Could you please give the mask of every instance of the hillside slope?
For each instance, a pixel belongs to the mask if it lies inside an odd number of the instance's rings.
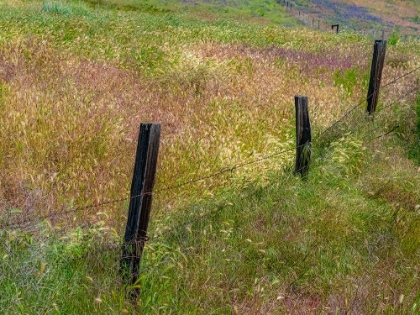
[[[317,19],[325,20],[332,24],[340,23],[346,29],[355,30],[363,32],[384,31],[389,34],[393,32],[398,32],[404,35],[411,35],[419,36],[420,22],[419,18],[420,10],[420,4],[415,1],[391,1],[380,0],[368,1],[346,0],[317,0],[313,1],[297,0],[288,2],[294,6],[294,10],[300,10],[302,14],[307,14]]]
[[[0,309],[3,314],[396,314],[417,314],[420,306],[420,191],[420,97],[418,87],[420,76],[420,42],[414,37],[405,38],[396,32],[388,44],[377,112],[374,116],[366,115],[366,100],[373,46],[373,38],[346,29],[338,34],[304,26],[292,11],[275,1],[57,0],[0,0]],[[138,283],[140,298],[133,303],[125,293],[132,288],[120,276],[121,243],[125,228],[139,123],[154,121],[162,124],[162,134],[150,226]],[[292,174],[295,160],[295,95],[308,95],[312,129],[312,161],[307,179]],[[400,10],[416,4],[405,1]]]
[[[291,19],[284,18],[288,16],[300,21],[309,26],[318,28],[318,19],[320,29],[329,30],[332,24],[340,24],[343,30],[353,30],[378,35],[383,30],[388,35],[394,32],[404,35],[420,36],[420,3],[415,1],[395,1],[377,0],[369,1],[347,0],[297,0],[245,1],[241,0],[215,1],[204,0],[184,1],[159,0],[156,4],[164,6],[174,2],[179,4],[181,8],[194,12],[217,12],[219,17],[254,18],[254,20],[267,21],[290,26],[297,23]]]

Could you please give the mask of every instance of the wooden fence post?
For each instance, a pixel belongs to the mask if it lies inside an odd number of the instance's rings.
[[[297,95],[295,98],[296,120],[296,159],[295,174],[300,173],[303,178],[306,178],[309,168],[310,159],[311,155],[311,128],[308,111],[308,98],[305,96],[301,96]]]
[[[367,97],[367,110],[370,115],[375,112],[378,100],[380,83],[381,83],[382,71],[384,63],[386,50],[386,46],[387,40],[375,40],[374,47],[374,51],[372,61],[369,87]]]
[[[122,247],[121,270],[124,279],[127,285],[133,285],[138,279],[141,258],[147,237],[147,231],[152,200],[152,194],[155,178],[161,128],[160,124],[142,124],[140,126],[134,169],[130,194],[130,199],[127,223],[125,232],[123,248]],[[136,287],[130,291],[130,298],[137,299],[140,290]]]

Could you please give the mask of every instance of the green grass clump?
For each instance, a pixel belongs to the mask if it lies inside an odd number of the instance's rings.
[[[341,72],[338,71],[334,73],[334,84],[343,88],[346,94],[351,95],[352,95],[355,84],[356,86],[357,80],[357,75],[356,73],[357,69],[351,68]]]
[[[3,314],[60,314],[127,313],[133,308],[125,300],[125,293],[120,284],[118,272],[118,248],[119,238],[108,232],[108,228],[99,223],[89,228],[78,228],[63,236],[54,229],[45,225],[38,225],[42,232],[42,238],[27,232],[2,230],[0,236],[1,275],[0,279],[1,291],[0,304]]]
[[[396,30],[395,31],[391,33],[387,41],[387,42],[389,45],[393,45],[393,46],[397,44],[399,42],[400,38],[399,32],[400,31]]]

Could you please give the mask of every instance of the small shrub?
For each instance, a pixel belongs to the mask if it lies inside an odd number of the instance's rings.
[[[89,14],[88,9],[84,3],[78,2],[65,2],[67,1],[62,2],[55,0],[44,0],[41,7],[41,11],[47,13],[60,15],[68,17],[69,16],[88,16]]]
[[[50,13],[65,15],[70,15],[72,12],[71,8],[62,3],[57,2],[53,1],[47,1],[44,1],[42,5],[41,11],[45,12]]]
[[[388,39],[388,44],[392,46],[395,46],[398,42],[400,39],[400,35],[398,29],[396,30],[392,33],[390,35]]]

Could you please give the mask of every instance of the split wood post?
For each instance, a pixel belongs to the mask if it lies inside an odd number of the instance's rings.
[[[147,232],[148,225],[152,200],[152,194],[155,178],[161,128],[160,124],[142,123],[140,126],[134,169],[130,194],[130,199],[127,223],[122,251],[121,270],[124,279],[129,286],[135,284],[138,278],[140,263],[144,247],[148,237]],[[140,291],[138,287],[130,290],[130,298],[137,299]]]
[[[303,178],[306,178],[309,168],[310,159],[311,155],[311,128],[308,111],[308,98],[305,96],[296,95],[295,98],[296,120],[296,159],[295,174],[300,173]]]
[[[378,100],[380,83],[381,83],[382,71],[384,63],[386,50],[386,46],[387,40],[375,40],[374,47],[371,69],[369,87],[367,97],[367,110],[370,115],[375,112]]]

